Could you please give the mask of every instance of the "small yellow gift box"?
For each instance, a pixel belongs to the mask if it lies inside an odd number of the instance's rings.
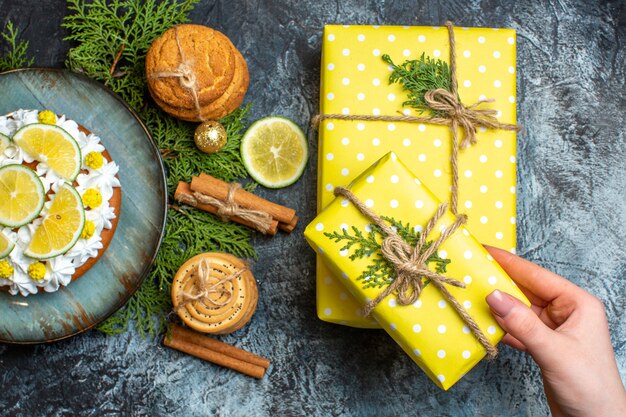
[[[436,286],[426,284],[418,300],[411,305],[400,305],[395,294],[389,295],[374,308],[371,315],[439,387],[448,389],[485,356],[485,350]],[[491,314],[484,298],[497,288],[523,300],[527,299],[508,276],[464,226],[460,227],[438,247],[438,257],[450,260],[443,275],[457,279],[465,284],[465,288],[446,286],[450,293],[455,297],[493,345],[498,344],[504,333]],[[363,215],[349,200],[338,196],[306,227],[305,236],[307,240],[361,306],[376,298],[385,287],[371,284],[372,275],[362,276],[377,258],[378,253],[363,257],[353,256],[360,247],[358,242],[346,248],[347,239],[336,239],[338,235],[348,235],[355,239],[358,230],[366,239],[372,229],[372,220]],[[439,208],[440,202],[391,151],[353,181],[348,187],[357,198],[378,215],[393,219],[414,231],[421,231]],[[435,240],[443,230],[455,222],[455,216],[447,211],[426,237],[427,241]]]
[[[409,98],[399,84],[389,84],[390,67],[381,57],[387,53],[396,64],[425,55],[448,62],[450,47],[446,27],[350,26],[327,25],[324,30],[322,49],[320,114],[365,115],[399,115],[424,116],[401,104]],[[430,124],[325,119],[319,125],[318,195],[318,212],[331,202],[334,187],[347,184],[359,173],[389,151],[397,152],[442,202],[450,199],[451,173],[450,167],[451,135],[449,127]],[[478,144],[459,151],[459,211],[469,216],[468,227],[480,242],[514,251],[516,242],[515,230],[516,132],[481,129],[477,133]],[[510,29],[466,28],[454,28],[456,45],[458,90],[461,101],[468,106],[480,100],[493,99],[492,103],[483,103],[479,107],[495,109],[500,123],[516,123],[515,31]],[[317,268],[317,312],[321,320],[358,327],[378,327],[375,322],[358,314],[359,304],[342,290],[340,282],[318,257]]]

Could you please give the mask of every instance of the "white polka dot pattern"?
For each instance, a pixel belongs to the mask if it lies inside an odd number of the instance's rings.
[[[398,84],[388,85],[389,70],[380,56],[388,53],[396,63],[417,58],[424,52],[432,57],[439,51],[440,59],[448,61],[447,30],[411,26],[406,29],[381,26],[377,29],[363,26],[326,26],[323,40],[321,113],[330,113],[388,115],[417,113],[400,105],[407,97]],[[332,187],[349,183],[389,150],[395,150],[403,160],[440,200],[448,200],[450,180],[450,134],[446,127],[424,124],[390,123],[328,120],[320,130],[318,207],[326,207],[333,200]],[[515,135],[510,132],[485,130],[478,133],[478,145],[460,152],[459,164],[460,184],[459,209],[469,215],[468,227],[479,241],[508,248],[515,247]],[[463,30],[456,28],[459,94],[464,104],[472,104],[481,97],[496,100],[483,106],[500,111],[500,121],[511,123],[515,121],[515,33],[510,30],[473,29]],[[336,290],[351,279],[339,281],[332,285],[325,284],[324,277],[331,272],[322,261],[318,263],[318,309],[319,315],[323,320],[367,327],[373,326],[372,319],[357,316],[359,304],[351,294]],[[374,210],[393,210],[394,216],[404,210],[421,211],[435,210],[430,198],[414,197],[408,201],[395,194],[385,200],[375,192],[366,197],[372,200]],[[470,341],[473,337],[462,332],[462,326],[452,328],[447,321],[432,323],[420,322],[424,337],[432,331],[444,340],[459,332]],[[472,272],[464,267],[457,275],[475,292],[480,286],[493,288],[486,279],[496,273]],[[479,360],[481,356],[475,347],[458,350],[441,347],[448,354],[441,362],[454,358],[470,361]],[[373,175],[367,184],[377,190],[406,185],[402,177],[395,184],[390,176]],[[457,251],[446,247],[453,264],[478,262],[485,259],[472,249],[471,259],[466,257],[467,248]],[[423,295],[419,305],[411,308],[414,312],[429,311],[434,306],[440,313],[453,311],[450,307],[439,309],[437,300],[431,302]],[[415,347],[407,347],[412,357],[423,360],[438,352],[419,347],[420,356],[415,353]],[[324,220],[324,231],[338,230],[338,224],[355,224],[342,213],[334,228]],[[464,295],[459,301],[470,301],[472,310],[481,310],[485,302]],[[443,375],[447,384],[453,384],[457,377],[445,371],[433,371],[433,375]],[[394,319],[398,334],[403,334],[404,323]],[[445,335],[438,332],[439,323],[448,325]],[[332,308],[331,316],[324,315],[325,308]],[[464,349],[472,353],[468,359],[462,354]],[[350,204],[345,203],[343,210],[351,210]],[[416,201],[421,199],[423,206],[417,208]],[[327,128],[327,122],[333,123],[332,131]],[[412,332],[415,321],[407,327]],[[332,41],[327,38],[331,33],[334,37]],[[420,226],[411,221],[411,227]]]

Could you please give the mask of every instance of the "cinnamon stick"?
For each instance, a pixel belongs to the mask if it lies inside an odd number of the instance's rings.
[[[296,215],[295,210],[269,201],[247,191],[240,189],[235,193],[234,202],[238,205],[247,209],[263,211],[269,214],[280,223],[291,224]],[[197,177],[193,177],[191,183],[191,190],[204,194],[223,201],[227,198],[229,188],[229,184],[204,173]]]
[[[176,337],[214,351],[231,357],[243,361],[268,369],[270,363],[269,359],[263,357],[223,342],[190,329],[179,325],[174,325],[171,330],[172,336],[176,335]]]
[[[192,201],[195,200],[191,186],[187,183],[180,181],[174,195],[175,200],[181,202],[188,204],[188,201]],[[216,214],[218,210],[217,208],[209,204],[203,204],[196,201],[193,206],[204,211],[214,214]],[[256,227],[250,222],[237,216],[234,216],[229,219],[245,226],[256,229]],[[271,236],[276,235],[279,223],[275,218],[266,232],[266,234]]]
[[[298,216],[296,215],[292,221],[292,222],[288,224],[286,223],[278,223],[278,228],[282,231],[283,231],[287,233],[291,233],[295,228],[297,224],[298,220]]]
[[[171,337],[166,335],[163,342],[165,346],[172,348],[210,362],[239,372],[255,378],[260,379],[265,375],[266,368],[213,350],[199,344],[194,343],[195,338],[189,338],[182,336],[180,330],[182,326],[173,326]],[[232,346],[231,349],[242,350]],[[204,337],[198,334],[197,337]]]

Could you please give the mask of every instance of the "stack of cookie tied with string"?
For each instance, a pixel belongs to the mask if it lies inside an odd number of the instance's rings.
[[[229,114],[241,105],[249,84],[249,75],[246,63],[242,55],[227,37],[218,31],[201,25],[186,24],[176,26],[168,30],[151,45],[146,58],[146,73],[149,90],[156,104],[169,114],[183,120],[200,122],[210,120],[217,120]]]
[[[199,332],[217,334],[226,334],[231,333],[241,328],[250,321],[256,309],[258,301],[258,291],[254,277],[244,262],[232,255],[225,253],[210,252],[197,255],[182,265],[173,280],[172,287],[172,301],[174,309],[185,324]]]

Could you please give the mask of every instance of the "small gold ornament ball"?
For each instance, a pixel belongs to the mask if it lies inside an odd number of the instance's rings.
[[[222,149],[225,145],[227,141],[227,134],[223,126],[218,121],[205,121],[196,128],[194,136],[194,141],[199,150],[205,153],[210,154],[214,153]]]

